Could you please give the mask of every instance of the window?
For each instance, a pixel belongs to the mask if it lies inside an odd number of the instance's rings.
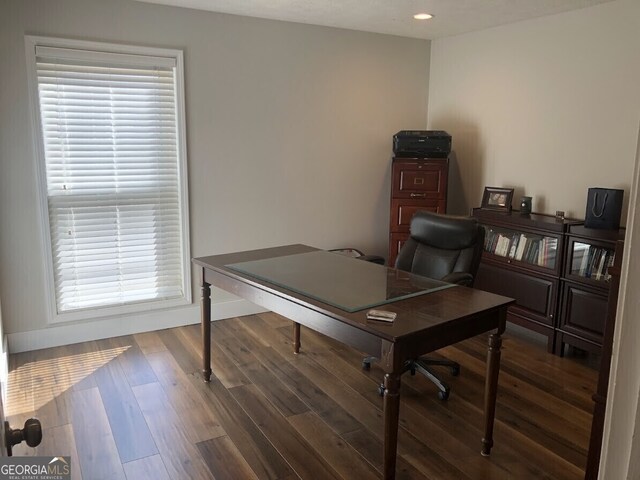
[[[191,302],[189,259],[181,52],[103,44],[27,37],[27,49],[39,140],[41,189],[45,236],[51,281],[52,321],[72,320],[187,303]]]

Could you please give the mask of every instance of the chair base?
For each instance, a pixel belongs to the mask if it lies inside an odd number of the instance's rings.
[[[410,371],[413,376],[417,371],[426,377],[438,387],[438,396],[440,400],[448,400],[450,393],[450,388],[429,366],[442,366],[449,367],[452,376],[457,376],[460,372],[460,364],[449,360],[428,358],[429,357],[421,357],[416,360],[408,361],[404,367],[403,372]],[[377,358],[369,356],[363,359],[362,366],[364,370],[370,370],[371,361]],[[384,384],[380,384],[378,388],[378,392],[382,397],[384,394]]]

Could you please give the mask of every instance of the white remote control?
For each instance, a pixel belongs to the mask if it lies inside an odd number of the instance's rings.
[[[373,310],[368,311],[366,316],[368,320],[373,320],[387,322],[393,322],[397,315],[395,312],[390,312],[390,311],[371,309]]]

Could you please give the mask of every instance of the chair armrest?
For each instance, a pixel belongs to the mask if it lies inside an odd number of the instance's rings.
[[[470,273],[462,272],[453,272],[440,279],[443,281],[448,283],[452,283],[465,286],[472,286],[474,277]]]

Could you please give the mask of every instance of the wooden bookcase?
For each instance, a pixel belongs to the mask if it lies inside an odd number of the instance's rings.
[[[448,173],[448,158],[407,158],[395,157],[392,162],[392,178],[390,212],[390,224],[389,255],[388,266],[394,266],[397,255],[400,249],[409,236],[409,228],[411,219],[416,211],[423,210],[439,213],[446,213]]]
[[[520,215],[518,211],[504,212],[477,208],[472,210],[472,216],[478,219],[485,227],[485,247],[480,267],[473,287],[513,298],[517,301],[509,310],[507,320],[547,336],[547,348],[549,352],[554,352],[560,282],[566,238],[564,234],[569,225],[582,223],[575,220],[568,220],[549,215],[538,214]]]
[[[595,353],[601,353],[607,313],[611,308],[609,296],[610,277],[608,269],[613,264],[616,242],[624,239],[624,228],[617,231],[584,228],[582,220],[565,219],[539,214],[521,215],[516,211],[507,213],[477,208],[471,212],[486,228],[485,248],[474,287],[514,298],[517,302],[509,309],[508,320],[547,336],[547,350],[562,356],[567,344]]]
[[[611,230],[588,229],[582,225],[570,225],[567,231],[567,247],[561,283],[561,305],[557,330],[555,350],[557,354],[563,355],[566,344],[597,353],[601,351],[609,301],[610,274],[607,269],[614,264],[616,242],[624,239],[625,229]]]

